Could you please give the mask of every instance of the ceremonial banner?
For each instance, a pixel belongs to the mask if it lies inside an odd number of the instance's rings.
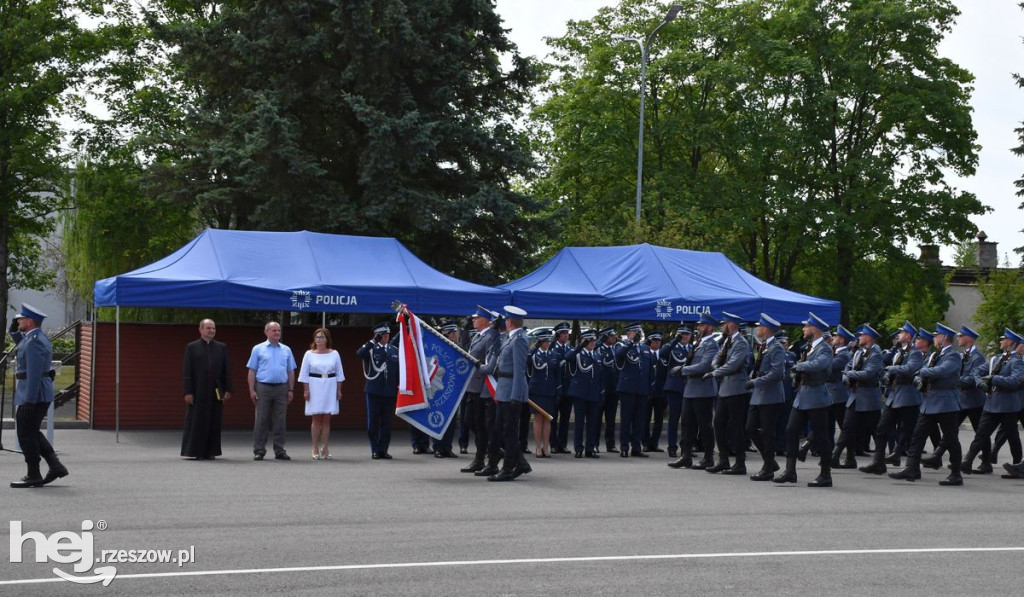
[[[398,416],[435,439],[441,439],[456,413],[475,366],[466,353],[451,343],[438,332],[418,319],[405,309],[399,316],[400,335],[409,336],[407,353],[405,336],[400,338],[400,390],[397,404],[404,408],[395,410]],[[404,388],[409,394],[403,394],[402,385],[405,381],[409,384]]]

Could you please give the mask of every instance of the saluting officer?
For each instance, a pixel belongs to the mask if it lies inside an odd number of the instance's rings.
[[[783,475],[772,480],[777,483],[797,483],[796,465],[799,437],[802,430],[809,423],[820,448],[820,474],[815,480],[808,483],[808,487],[832,487],[830,468],[832,445],[833,441],[827,430],[827,411],[831,403],[831,397],[825,385],[831,370],[832,350],[824,341],[822,335],[829,327],[824,321],[810,312],[808,319],[802,322],[804,339],[809,345],[805,359],[792,366],[792,372],[799,378],[798,389],[787,426],[787,465]]]
[[[985,356],[974,346],[979,333],[965,325],[961,327],[957,342],[962,351],[961,361],[959,395],[960,406],[959,425],[968,418],[976,435],[978,433],[983,410],[986,405],[986,392],[981,388],[980,379],[989,372]],[[976,471],[965,469],[962,473],[976,472],[985,474],[993,472],[990,460],[991,444],[985,441],[981,446],[981,464]],[[940,465],[944,449],[940,444],[930,457],[922,459],[922,466],[927,466],[934,462]]]
[[[570,417],[572,410],[572,399],[567,393],[569,382],[569,376],[564,364],[567,353],[573,348],[568,343],[568,337],[572,326],[567,322],[563,321],[555,325],[553,329],[554,335],[554,342],[552,349],[562,357],[563,363],[560,373],[560,385],[556,408],[552,413],[553,419],[551,423],[554,447],[551,453],[568,454],[568,434]]]
[[[845,417],[841,433],[832,454],[832,468],[851,469],[857,468],[855,454],[858,447],[864,443],[861,439],[862,434],[869,436],[877,428],[880,418],[882,403],[881,391],[879,385],[883,370],[881,349],[876,344],[880,334],[865,322],[858,331],[859,339],[859,348],[848,364],[843,375],[843,383],[850,388],[850,396],[847,403]],[[844,448],[848,451],[846,458],[840,462],[839,458]]]
[[[560,386],[563,357],[561,353],[551,349],[554,336],[551,328],[543,328],[537,333],[535,346],[531,349],[528,360],[527,371],[529,382],[529,391],[531,400],[549,414],[555,410]],[[535,457],[540,458],[550,458],[550,420],[536,412],[533,425],[535,446]]]
[[[493,374],[497,382],[495,391],[498,410],[497,421],[500,426],[505,452],[501,471],[488,477],[488,481],[500,482],[513,480],[523,474],[531,473],[532,468],[526,460],[520,447],[519,432],[520,410],[526,406],[529,390],[526,374],[528,351],[528,342],[524,325],[525,310],[508,304],[503,308],[507,331],[507,336],[502,342],[495,356],[489,359],[482,368],[485,373]]]
[[[616,364],[615,351],[619,341],[618,335],[613,327],[605,327],[597,333],[598,357],[601,363],[602,382],[604,389],[603,396],[602,415],[604,422],[604,436],[607,452],[612,453],[616,452],[615,430],[615,424],[618,407],[617,385],[619,378],[619,370]]]
[[[740,332],[739,327],[743,320],[739,316],[723,311],[721,321],[723,338],[723,342],[715,360],[715,368],[704,376],[718,380],[718,398],[714,415],[714,430],[719,452],[719,459],[716,465],[706,469],[708,473],[721,473],[731,475],[746,475],[745,460],[745,451],[747,444],[745,429],[749,405],[749,395],[745,386],[748,376],[747,363],[752,354],[749,344]],[[735,454],[736,465],[730,465],[729,454],[730,442]]]
[[[390,335],[390,324],[386,321],[379,324],[372,329],[373,337],[357,350],[357,355],[362,359],[365,382],[368,434],[372,460],[393,458],[388,452],[391,438],[391,421],[395,413],[398,383],[398,349],[389,343]]]
[[[1005,329],[1000,339],[1000,347],[1002,354],[991,358],[986,375],[978,380],[979,385],[983,385],[988,393],[983,409],[979,427],[961,466],[962,472],[971,473],[974,458],[989,445],[992,432],[998,427],[1003,430],[1009,443],[1013,462],[1020,462],[1022,458],[1022,448],[1017,426],[1017,418],[1022,406],[1019,388],[1024,380],[1024,362],[1016,352],[1017,346],[1024,341],[1019,335],[1009,329]],[[988,463],[983,458],[983,465]]]
[[[600,431],[601,413],[603,406],[603,367],[595,351],[596,336],[593,330],[582,330],[578,347],[569,351],[566,362],[570,377],[568,393],[572,397],[574,406],[574,449],[576,458],[586,457],[591,458],[598,458],[597,447],[600,440]]]
[[[785,392],[783,381],[785,377],[786,351],[778,340],[774,336],[780,325],[777,320],[762,312],[755,328],[756,336],[760,342],[760,347],[755,356],[755,364],[749,380],[745,382],[745,389],[752,391],[746,423],[746,431],[761,455],[763,462],[761,470],[749,478],[754,481],[768,481],[774,477],[774,472],[780,468],[775,460],[777,441],[776,429],[778,415],[785,401]]]
[[[883,376],[888,389],[878,424],[874,432],[875,451],[871,465],[858,468],[862,472],[881,475],[887,472],[886,461],[899,467],[901,456],[909,445],[912,432],[916,424],[922,398],[913,381],[924,362],[924,355],[930,348],[932,339],[931,334],[925,331],[924,335],[918,336],[918,331],[909,321],[905,321],[897,336],[892,364],[886,367]],[[898,436],[890,459],[885,458],[885,450],[890,434],[896,431]]]
[[[933,335],[937,351],[931,355],[926,366],[919,369],[915,382],[923,392],[923,401],[909,447],[906,468],[888,475],[892,478],[913,481],[920,478],[920,456],[928,436],[938,428],[941,432],[941,443],[950,454],[952,473],[938,484],[945,486],[958,486],[963,484],[960,469],[962,455],[958,435],[960,409],[957,390],[959,386],[960,356],[953,348],[951,342],[956,332],[944,324],[939,323]]]
[[[471,374],[464,398],[468,401],[467,414],[474,437],[475,454],[472,463],[459,470],[464,473],[482,473],[485,468],[485,460],[489,450],[489,443],[494,432],[495,414],[495,405],[492,397],[484,382],[483,375],[479,368],[475,368]],[[480,308],[470,315],[470,320],[476,334],[472,336],[468,351],[472,357],[483,364],[498,335],[498,331],[491,326],[492,312]],[[497,472],[496,461],[486,466],[490,471],[487,476]]]
[[[673,338],[659,350],[657,356],[662,365],[666,369],[665,392],[668,409],[667,432],[668,454],[669,458],[677,458],[679,432],[686,378],[678,375],[667,375],[668,371],[684,365],[688,354],[692,349],[690,342],[692,335],[692,330],[686,325],[682,323],[676,327]]]
[[[40,425],[54,399],[52,359],[52,349],[50,338],[39,328],[46,315],[28,304],[22,303],[21,311],[13,318],[9,332],[16,346],[16,376],[17,381],[14,400],[17,435],[28,472],[21,480],[9,483],[12,488],[27,488],[43,486],[69,474],[67,468],[60,462],[47,438],[40,430]],[[44,478],[40,471],[40,462],[44,458],[50,468]]]
[[[715,440],[712,418],[713,405],[717,391],[717,381],[712,377],[705,379],[705,375],[713,370],[714,360],[720,347],[712,335],[718,322],[706,313],[701,316],[695,327],[699,337],[685,364],[670,370],[670,376],[680,376],[686,378],[682,414],[682,429],[680,445],[680,458],[667,465],[672,468],[690,468],[703,470],[714,465],[713,459]],[[694,465],[690,451],[694,444],[694,437],[698,429],[704,454],[702,460]]]
[[[619,379],[616,388],[620,405],[620,457],[630,456],[630,447],[634,457],[649,457],[642,450],[642,433],[641,429],[646,411],[646,402],[650,391],[654,357],[649,347],[641,341],[642,327],[638,321],[626,327],[626,338],[615,347],[616,366],[619,370]]]

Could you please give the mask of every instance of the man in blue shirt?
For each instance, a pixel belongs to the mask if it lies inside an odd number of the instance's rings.
[[[14,488],[26,488],[43,486],[70,473],[58,459],[52,447],[40,430],[40,425],[54,399],[52,360],[52,348],[49,338],[39,328],[46,315],[23,302],[21,311],[12,321],[10,334],[17,347],[16,387],[14,401],[17,410],[15,415],[18,439],[27,468],[27,476],[10,484]],[[44,478],[40,472],[40,460],[45,459],[50,469]]]
[[[254,460],[264,460],[269,428],[273,429],[273,446],[276,460],[291,460],[285,450],[286,431],[285,426],[287,408],[294,396],[294,389],[296,363],[290,348],[280,342],[282,331],[279,322],[271,321],[265,325],[264,331],[267,341],[254,346],[247,364],[249,393],[256,410],[256,418],[254,428]]]

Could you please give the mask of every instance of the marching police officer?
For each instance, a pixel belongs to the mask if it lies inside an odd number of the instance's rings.
[[[825,343],[822,335],[829,327],[824,321],[810,312],[808,319],[802,322],[804,339],[810,344],[804,358],[792,367],[792,372],[798,377],[797,392],[787,426],[787,465],[783,475],[772,480],[776,483],[797,483],[796,465],[799,435],[808,422],[820,448],[820,474],[815,480],[808,483],[808,487],[832,487],[830,468],[832,445],[833,441],[827,430],[827,411],[831,403],[831,397],[825,386],[830,371],[833,356],[831,348]]]
[[[390,324],[386,321],[379,324],[372,329],[373,339],[368,341],[357,350],[357,354],[363,361],[363,368],[367,409],[368,434],[372,460],[393,458],[388,452],[391,438],[391,422],[395,413],[398,383],[398,349],[389,343],[390,335]]]
[[[505,451],[502,470],[488,477],[488,481],[500,482],[509,481],[531,472],[532,468],[525,459],[520,446],[519,432],[520,410],[526,406],[529,390],[526,374],[528,351],[528,343],[523,319],[526,313],[523,309],[509,305],[504,307],[503,313],[507,328],[507,334],[494,356],[490,357],[482,368],[485,373],[493,374],[497,381],[495,392],[498,409],[496,420],[500,427]]]
[[[979,430],[982,415],[986,402],[986,393],[982,388],[979,381],[988,371],[986,358],[976,347],[977,332],[965,325],[960,330],[957,341],[962,351],[960,374],[959,400],[961,409],[959,419],[961,426],[965,419],[969,419],[976,436]],[[976,472],[966,468],[962,473],[978,472],[984,474],[991,473],[993,469],[990,461],[991,445],[988,441],[981,443],[981,464]],[[931,456],[922,460],[922,465],[926,466],[935,462],[940,464],[944,448],[940,445]]]
[[[828,421],[829,432],[834,435],[837,425],[841,431],[845,420],[846,404],[849,399],[849,390],[843,382],[843,374],[853,355],[855,348],[856,336],[842,325],[838,325],[835,332],[829,340],[833,350],[833,361],[828,382],[825,384],[832,396],[832,404],[829,409]]]
[[[12,488],[27,488],[43,486],[68,475],[69,471],[59,460],[47,438],[40,430],[41,423],[54,399],[52,359],[52,347],[48,337],[39,327],[47,315],[23,302],[20,312],[14,317],[9,332],[16,346],[16,387],[14,404],[17,409],[15,416],[18,439],[27,468],[27,473],[21,480],[10,483]],[[40,460],[45,460],[50,468],[44,478],[40,471]]]
[[[674,337],[658,351],[658,359],[666,371],[666,376],[664,388],[668,407],[667,435],[668,447],[668,457],[677,458],[679,432],[686,378],[678,375],[667,375],[669,371],[685,364],[687,356],[692,349],[690,342],[692,331],[687,325],[680,323],[675,330]]]
[[[748,379],[747,362],[752,353],[749,344],[740,332],[739,327],[743,322],[741,317],[724,311],[721,319],[723,342],[715,360],[715,368],[704,376],[718,380],[718,399],[714,415],[714,430],[719,452],[719,459],[716,465],[706,469],[708,473],[721,473],[731,475],[746,475],[745,460],[745,451],[747,444],[745,429],[749,405],[749,394],[744,386]],[[730,442],[735,454],[736,465],[730,465],[729,454]]]
[[[600,440],[601,413],[603,406],[603,367],[599,358],[595,351],[597,337],[593,330],[584,330],[581,334],[578,347],[568,353],[567,366],[571,378],[568,391],[574,402],[574,445],[575,457],[599,458],[596,450]]]
[[[637,322],[626,327],[626,338],[617,345],[615,350],[616,366],[619,370],[619,378],[616,389],[620,405],[620,456],[629,457],[631,447],[633,457],[649,457],[642,450],[642,426],[646,412],[646,403],[650,392],[654,358],[651,348],[642,342],[642,326]]]
[[[705,312],[695,326],[699,337],[685,364],[670,370],[670,376],[683,376],[686,380],[682,413],[682,429],[680,445],[680,458],[667,465],[672,468],[690,468],[704,470],[714,465],[713,459],[714,447],[714,432],[712,424],[712,411],[717,389],[717,382],[713,377],[705,378],[706,374],[712,371],[714,361],[720,347],[712,335],[718,322]],[[699,427],[703,453],[703,459],[694,466],[690,451],[693,446],[694,436]]]
[[[980,452],[984,455],[984,449],[990,442],[991,435],[997,426],[1004,430],[1010,447],[1012,462],[1020,462],[1022,458],[1021,442],[1017,427],[1017,418],[1022,406],[1019,388],[1024,380],[1024,362],[1016,352],[1017,346],[1024,341],[1019,335],[1007,328],[1000,338],[1000,347],[1002,354],[991,358],[985,376],[978,381],[988,392],[978,430],[962,463],[961,470],[966,473],[972,472],[971,465],[976,455]]]
[[[876,343],[880,334],[865,322],[858,331],[859,337],[859,348],[848,364],[843,374],[843,383],[850,388],[850,396],[847,403],[845,417],[841,433],[832,454],[831,466],[835,468],[850,469],[857,468],[855,453],[858,447],[863,444],[860,437],[862,432],[868,434],[877,428],[882,405],[882,398],[879,384],[883,371],[881,350]],[[839,458],[845,447],[848,456],[841,462]]]
[[[907,463],[905,469],[889,474],[891,478],[912,481],[920,478],[920,456],[928,436],[938,428],[941,432],[941,443],[950,454],[952,473],[938,484],[945,486],[958,486],[964,484],[960,473],[961,459],[961,449],[958,437],[960,408],[957,390],[960,382],[959,374],[962,359],[950,342],[957,332],[939,322],[933,335],[937,350],[930,356],[927,364],[918,371],[915,381],[923,393],[923,401],[908,449]]]
[[[930,349],[932,338],[930,333],[926,332],[918,338],[918,330],[907,320],[899,331],[896,340],[892,363],[886,367],[883,377],[888,388],[880,418],[874,434],[875,450],[871,465],[858,468],[862,472],[881,475],[887,473],[885,450],[889,436],[894,431],[898,433],[893,453],[888,462],[899,466],[901,456],[909,444],[911,435],[916,424],[922,397],[912,381],[924,363],[924,353]]]
[[[768,481],[774,477],[774,473],[779,467],[775,460],[777,440],[776,431],[778,415],[785,401],[785,393],[783,382],[785,375],[786,351],[774,336],[780,325],[777,320],[762,312],[754,332],[760,343],[755,355],[755,364],[749,380],[745,382],[745,389],[752,392],[746,423],[746,432],[762,456],[763,465],[760,471],[749,478],[755,481]]]

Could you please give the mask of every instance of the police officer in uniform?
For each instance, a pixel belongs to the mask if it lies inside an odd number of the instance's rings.
[[[1024,341],[1019,335],[1006,328],[1000,339],[1000,347],[1002,354],[993,357],[988,364],[986,375],[978,380],[988,394],[984,405],[979,427],[961,466],[962,473],[976,472],[971,469],[974,458],[990,443],[990,436],[997,426],[1005,432],[1010,447],[1012,462],[1020,462],[1022,457],[1021,442],[1017,427],[1017,418],[1022,406],[1020,388],[1024,380],[1024,362],[1016,352],[1017,346]],[[983,459],[983,465],[988,462]],[[991,464],[987,470],[991,471]]]
[[[453,441],[458,426],[453,423],[448,425],[448,428],[440,440],[436,439],[432,440],[432,446],[431,450],[436,458],[458,458],[453,449]],[[454,344],[459,345],[459,329],[456,323],[450,321],[446,321],[439,327],[439,331],[450,341]]]
[[[563,358],[562,354],[551,349],[554,336],[551,328],[545,328],[537,332],[535,345],[531,350],[528,357],[527,372],[529,380],[529,393],[532,401],[549,414],[555,410],[561,381],[562,362]],[[538,412],[534,416],[534,426],[535,454],[537,458],[551,458],[550,437],[551,428],[550,421]]]
[[[897,335],[892,363],[886,367],[883,376],[888,389],[879,421],[874,433],[875,450],[871,465],[858,468],[861,472],[881,475],[887,472],[886,462],[899,466],[901,456],[909,445],[912,432],[916,424],[922,398],[913,381],[924,362],[924,353],[930,349],[932,338],[931,334],[923,330],[923,334],[919,336],[916,328],[908,321],[903,324]],[[897,432],[897,439],[891,456],[887,459],[884,454],[888,439],[893,432]]]
[[[485,373],[494,375],[497,381],[495,393],[498,409],[496,420],[501,430],[505,451],[502,470],[488,477],[488,481],[499,482],[510,481],[532,471],[520,448],[519,427],[521,409],[526,407],[529,389],[526,373],[528,353],[528,343],[523,319],[526,313],[523,309],[509,305],[504,307],[504,317],[507,328],[507,333],[495,355],[490,357],[482,368]]]
[[[660,358],[660,350],[662,346],[662,335],[660,331],[655,331],[647,336],[647,342],[653,354],[654,368],[652,375],[652,385],[642,429],[644,450],[648,452],[664,452],[665,450],[659,447],[665,416],[666,402],[665,386],[668,369]]]
[[[9,332],[16,346],[16,387],[14,400],[17,435],[28,472],[21,480],[10,483],[12,488],[27,488],[43,486],[68,475],[69,471],[59,460],[44,434],[40,430],[40,426],[54,400],[52,360],[52,347],[48,337],[39,327],[47,315],[23,302],[21,311],[14,317]],[[40,473],[40,460],[46,460],[49,469],[45,477]]]
[[[554,447],[551,453],[562,454],[568,454],[568,440],[569,420],[572,409],[572,399],[567,393],[569,382],[569,377],[564,365],[566,355],[572,348],[568,343],[568,338],[571,328],[569,323],[564,321],[555,325],[553,329],[555,339],[552,349],[562,357],[563,363],[560,376],[561,380],[557,402],[557,408],[551,413],[553,417],[551,424]]]
[[[858,447],[864,443],[861,439],[862,434],[869,435],[877,428],[881,413],[882,399],[879,383],[883,372],[881,349],[876,344],[880,334],[865,322],[858,331],[859,339],[857,351],[849,362],[843,374],[843,382],[850,390],[842,431],[832,454],[832,468],[851,469],[857,468],[855,454]],[[840,456],[844,448],[847,452],[847,457],[840,462]]]
[[[651,348],[642,342],[642,326],[638,321],[626,327],[626,338],[615,347],[616,366],[619,370],[619,378],[616,389],[620,405],[620,456],[628,457],[631,449],[633,457],[649,457],[642,450],[642,427],[646,411],[646,404],[651,388],[654,358]]]
[[[679,432],[686,378],[678,375],[668,375],[668,371],[684,365],[688,354],[692,349],[690,342],[692,331],[687,325],[681,323],[676,327],[673,339],[663,346],[658,352],[657,357],[666,373],[665,383],[664,387],[668,409],[667,432],[668,454],[669,458],[677,458]]]
[[[474,435],[475,455],[473,460],[468,466],[461,469],[463,473],[480,473],[485,469],[494,470],[487,475],[497,472],[496,462],[485,465],[485,459],[488,453],[491,437],[494,433],[495,404],[485,384],[482,372],[477,367],[471,374],[464,399],[469,401],[467,415]],[[468,353],[480,363],[484,363],[498,335],[498,330],[491,325],[493,315],[491,311],[480,308],[470,316],[471,324],[476,332],[471,338]]]
[[[721,473],[731,475],[746,475],[745,460],[745,450],[748,442],[745,433],[745,429],[749,407],[749,394],[745,386],[748,376],[747,363],[752,354],[749,344],[740,332],[739,326],[744,322],[739,316],[724,311],[721,319],[723,342],[715,361],[715,368],[704,377],[718,379],[718,398],[714,415],[714,430],[719,452],[719,459],[716,465],[706,469],[708,473]],[[730,465],[729,455],[730,443],[735,455],[735,465]]]
[[[568,392],[573,399],[574,407],[574,445],[575,457],[599,458],[597,448],[600,438],[601,413],[603,406],[603,395],[604,391],[602,365],[595,350],[597,336],[593,330],[584,330],[581,334],[578,347],[569,351],[566,363],[570,376]]]
[[[752,392],[746,422],[746,431],[761,455],[763,462],[761,470],[749,478],[754,481],[767,481],[773,479],[774,473],[779,467],[775,460],[777,440],[776,431],[778,415],[785,401],[785,393],[783,382],[785,377],[786,351],[774,335],[780,325],[777,320],[766,314],[762,313],[757,323],[755,334],[760,343],[755,353],[754,368],[745,384],[745,389]]]
[[[357,355],[362,359],[365,382],[364,388],[366,397],[368,434],[372,459],[392,459],[388,451],[391,438],[391,422],[395,413],[398,383],[398,349],[389,343],[390,335],[390,324],[385,321],[372,328],[373,339],[368,341],[357,350]]]
[[[690,468],[704,470],[714,465],[713,459],[714,447],[714,430],[712,424],[712,415],[713,405],[717,391],[717,382],[713,377],[705,378],[706,374],[714,369],[714,361],[720,347],[712,335],[718,322],[705,312],[695,326],[699,337],[685,364],[670,371],[670,376],[681,376],[686,378],[682,415],[682,431],[680,445],[680,458],[667,465],[672,468]],[[702,460],[693,465],[690,449],[694,442],[694,436],[698,428],[704,454]]]
[[[830,328],[824,321],[811,312],[803,323],[804,339],[809,345],[805,358],[792,367],[792,372],[799,379],[794,385],[798,388],[787,426],[787,464],[784,474],[772,480],[776,483],[797,483],[796,465],[799,435],[808,422],[820,448],[820,474],[815,480],[808,483],[808,487],[833,487],[830,470],[832,439],[827,430],[827,411],[831,403],[831,397],[825,385],[831,370],[832,350],[825,342],[821,334]]]
[[[837,426],[842,430],[845,419],[846,409],[846,404],[849,399],[849,389],[843,382],[843,374],[857,347],[853,344],[856,340],[856,336],[842,325],[838,325],[835,332],[829,340],[833,350],[833,361],[828,382],[825,384],[832,396],[832,404],[829,409],[828,426],[832,436]]]
[[[980,385],[979,380],[988,370],[986,357],[975,346],[978,333],[964,324],[960,330],[957,340],[958,346],[962,349],[960,376],[959,398],[961,408],[959,420],[961,425],[965,419],[969,419],[976,436],[979,430],[982,414],[986,404],[986,393]],[[962,473],[976,472],[987,475],[993,471],[990,461],[991,445],[988,441],[981,443],[981,464],[977,470],[963,469]],[[940,463],[945,449],[940,445],[930,457],[922,459],[923,466],[936,462]]]
[[[919,370],[915,381],[923,395],[923,401],[908,449],[907,463],[905,469],[889,474],[891,478],[912,481],[920,478],[920,456],[928,436],[938,428],[941,432],[941,443],[950,454],[952,473],[938,484],[945,486],[958,486],[964,484],[960,473],[961,449],[958,437],[960,408],[957,390],[960,382],[959,376],[961,357],[951,344],[956,332],[944,324],[939,323],[933,335],[937,350],[930,356],[926,365]]]
[[[615,432],[615,424],[618,405],[617,387],[619,378],[619,370],[616,365],[615,352],[618,342],[618,336],[613,327],[607,327],[600,330],[597,335],[598,349],[598,355],[601,362],[602,380],[604,387],[602,413],[604,424],[604,435],[607,451],[612,454],[616,451]]]

